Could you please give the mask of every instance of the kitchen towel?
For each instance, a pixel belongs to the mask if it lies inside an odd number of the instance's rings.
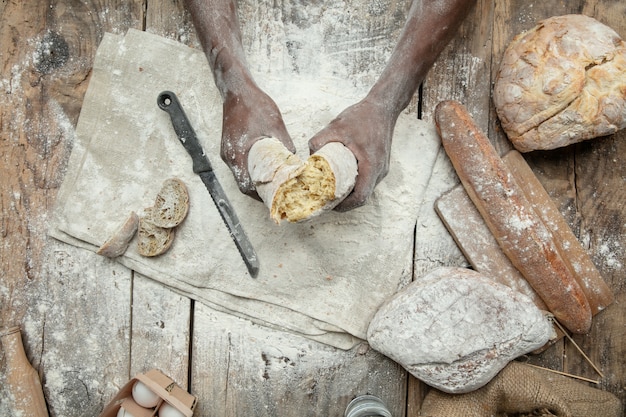
[[[152,203],[164,180],[177,176],[187,185],[190,195],[190,212],[178,229],[171,250],[156,258],[140,257],[134,240],[125,254],[117,259],[120,263],[201,303],[270,327],[290,331],[346,350],[363,340],[370,320],[381,304],[412,279],[415,223],[440,145],[435,128],[406,111],[399,118],[394,135],[389,173],[376,189],[366,205],[346,213],[328,212],[307,222],[274,224],[265,205],[240,193],[229,170],[219,157],[222,117],[221,100],[203,52],[166,38],[132,29],[124,35],[106,34],[99,46],[75,134],[74,145],[63,184],[60,189],[50,234],[59,240],[95,251],[133,211],[141,215]],[[263,89],[277,101],[301,159],[308,156],[307,140],[347,106],[358,101],[364,93],[341,78],[304,76],[294,73],[287,77],[283,74],[263,74]],[[176,93],[260,259],[260,276],[251,278],[201,179],[192,172],[191,160],[175,134],[168,114],[157,107],[157,95],[166,89]]]

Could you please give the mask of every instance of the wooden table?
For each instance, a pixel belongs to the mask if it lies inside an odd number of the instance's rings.
[[[123,33],[130,28],[142,29],[198,47],[190,19],[179,0],[31,1],[8,0],[0,3],[0,54],[2,73],[0,103],[0,154],[2,158],[0,181],[0,327],[21,324],[28,357],[41,374],[51,416],[96,416],[111,397],[133,374],[157,367],[200,398],[195,416],[253,415],[258,416],[340,416],[353,396],[369,393],[382,397],[396,416],[416,416],[425,388],[396,364],[363,345],[345,352],[289,334],[259,327],[247,321],[219,313],[179,295],[107,259],[50,239],[45,232],[73,143],[73,135],[96,49],[105,32]],[[626,212],[623,208],[626,197],[626,131],[615,135],[555,151],[525,156],[617,296],[615,304],[595,318],[590,334],[574,338],[605,374],[598,386],[626,400],[625,286]],[[441,99],[455,99],[464,103],[501,153],[511,148],[497,122],[490,97],[492,82],[505,47],[514,35],[533,26],[539,19],[570,13],[585,13],[610,26],[626,39],[626,4],[621,0],[560,1],[508,0],[478,2],[456,37],[437,62],[412,106],[419,105],[424,119],[431,119],[433,108]],[[397,36],[410,0],[389,0],[385,2],[348,2],[343,7],[354,13],[344,40],[362,46],[381,36]],[[247,0],[239,3],[245,38],[253,33],[259,22],[281,21],[285,25],[303,17],[281,2]],[[561,341],[531,361],[545,366],[594,379],[599,378],[569,341]],[[451,241],[426,248],[416,248],[415,277],[437,265],[465,265],[464,260]],[[0,414],[6,414],[7,394],[0,387]],[[351,44],[329,38],[331,46],[339,49]],[[355,66],[372,57],[355,53]]]

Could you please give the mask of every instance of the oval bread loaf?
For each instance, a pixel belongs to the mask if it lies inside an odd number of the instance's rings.
[[[335,207],[351,192],[356,180],[358,166],[356,159],[350,150],[339,142],[329,143],[312,155],[304,162],[290,152],[276,138],[267,138],[258,142],[252,147],[248,157],[248,165],[251,177],[254,182],[259,195],[269,209],[271,217],[277,224],[286,219],[290,222],[297,222],[309,219]]]
[[[615,31],[590,17],[582,15],[564,15],[550,18],[542,21],[535,27],[515,37],[505,51],[494,85],[493,101],[503,128],[516,149],[522,152],[553,149],[600,136],[608,135],[626,127],[626,44]]]
[[[464,187],[504,252],[540,296],[557,319],[573,333],[586,333],[591,325],[591,309],[583,291],[560,254],[553,236],[535,212],[511,173],[487,138],[476,125],[464,106],[454,101],[445,101],[438,104],[435,111],[435,121],[444,147]]]

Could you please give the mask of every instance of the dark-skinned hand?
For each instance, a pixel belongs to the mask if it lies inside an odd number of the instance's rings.
[[[375,187],[388,173],[393,130],[397,119],[380,104],[367,98],[347,108],[317,134],[309,140],[309,146],[312,154],[329,142],[340,142],[350,149],[358,161],[358,174],[355,186],[351,194],[335,208],[339,211],[347,211],[365,204]]]

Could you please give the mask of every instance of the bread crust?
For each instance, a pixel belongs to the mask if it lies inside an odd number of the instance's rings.
[[[124,254],[134,236],[138,230],[139,220],[139,216],[133,211],[114,233],[109,238],[106,242],[102,244],[96,253],[100,255],[112,258],[118,257]]]
[[[435,121],[445,149],[463,185],[504,252],[536,291],[557,319],[573,333],[587,333],[591,325],[591,310],[584,293],[562,258],[550,232],[533,210],[520,187],[487,138],[476,125],[464,106],[455,101],[445,101],[438,104],[435,111]]]
[[[566,15],[553,17],[542,21],[535,27],[516,36],[506,49],[495,80],[493,98],[496,110],[503,128],[516,149],[522,152],[553,149],[600,136],[608,135],[626,127],[626,45],[616,32],[592,18],[584,15]]]

